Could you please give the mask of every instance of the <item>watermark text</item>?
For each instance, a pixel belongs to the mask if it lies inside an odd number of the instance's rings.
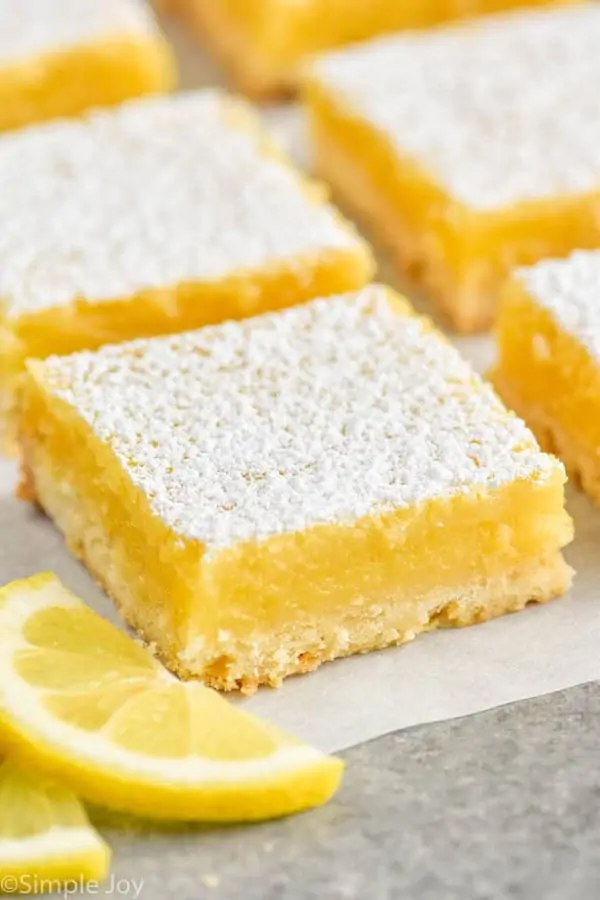
[[[33,875],[23,874],[18,876],[8,875],[0,875],[0,895],[39,894],[55,894],[67,900],[72,897],[77,896],[121,897],[130,900],[139,900],[142,894],[144,886],[143,879],[118,878],[114,874],[102,882],[80,878],[60,880]]]

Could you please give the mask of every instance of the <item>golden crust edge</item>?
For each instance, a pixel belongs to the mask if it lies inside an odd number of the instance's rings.
[[[563,595],[570,586],[573,573],[560,551],[555,550],[534,559],[527,559],[514,568],[497,576],[477,580],[457,589],[436,590],[416,604],[414,628],[399,630],[394,620],[394,603],[377,616],[367,616],[362,635],[353,618],[337,623],[330,640],[304,645],[301,652],[288,641],[287,651],[284,643],[285,635],[277,634],[270,637],[271,651],[261,655],[271,662],[240,663],[237,646],[238,671],[212,664],[207,666],[176,643],[165,623],[155,616],[144,613],[125,580],[116,572],[108,544],[98,526],[88,520],[82,506],[70,510],[60,509],[65,492],[43,473],[39,464],[35,473],[27,461],[23,461],[20,495],[46,511],[64,532],[70,551],[82,561],[98,583],[113,601],[124,621],[136,631],[165,665],[183,679],[197,678],[220,691],[240,690],[248,695],[262,685],[279,686],[286,677],[311,671],[323,664],[347,656],[365,653],[408,642],[419,634],[442,627],[465,627],[520,610],[530,603],[544,603]],[[406,606],[402,604],[402,618],[406,619]]]
[[[316,175],[331,187],[334,200],[338,200],[343,213],[351,212],[363,223],[376,244],[388,251],[391,261],[400,275],[425,294],[434,309],[455,332],[467,334],[487,331],[493,325],[497,310],[496,298],[483,285],[488,274],[482,269],[473,280],[468,301],[462,300],[447,288],[448,279],[443,267],[432,262],[421,237],[401,223],[398,216],[380,192],[373,187],[367,174],[337,141],[323,139],[322,135],[313,140],[314,160]]]

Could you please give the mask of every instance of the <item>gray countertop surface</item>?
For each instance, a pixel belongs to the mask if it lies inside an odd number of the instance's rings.
[[[148,900],[326,900],[333,897],[342,900],[509,900],[599,900],[600,889],[600,685],[593,684],[460,720],[414,728],[353,748],[344,754],[348,769],[339,795],[323,809],[287,820],[246,827],[148,830],[129,822],[102,822],[102,829],[115,849],[114,872],[105,892]]]

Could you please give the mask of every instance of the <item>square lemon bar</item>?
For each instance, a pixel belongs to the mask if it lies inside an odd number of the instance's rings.
[[[349,206],[355,208],[382,241],[388,245],[402,273],[407,274],[433,298],[455,330],[467,332],[489,328],[495,316],[500,287],[514,265],[528,265],[547,257],[600,246],[600,116],[597,112],[600,75],[600,3],[507,13],[424,33],[384,38],[322,58],[309,69],[307,91],[317,168]]]
[[[506,401],[523,415],[544,445],[563,459],[569,471],[595,500],[600,502],[600,251],[576,252],[567,260],[550,260],[517,271],[504,290],[498,322],[498,361],[493,380]]]
[[[39,503],[62,529],[68,543],[115,600],[125,618],[180,676],[201,678],[217,688],[250,690],[336,658],[397,644],[435,627],[468,625],[560,595],[569,587],[571,572],[559,552],[573,534],[563,503],[564,469],[556,459],[542,453],[525,425],[508,411],[454,349],[402,300],[383,287],[370,286],[357,293],[319,300],[289,310],[173,336],[138,341],[28,364],[20,430],[24,479],[21,493]]]
[[[171,89],[175,81],[174,59],[148,6],[140,0],[0,0],[0,131],[51,118],[77,115],[92,107],[117,104],[127,98]]]
[[[372,274],[371,252],[325,200],[323,190],[293,171],[271,146],[247,106],[217,92],[207,91],[131,102],[115,110],[95,111],[83,119],[50,123],[0,136],[0,419],[9,420],[25,359],[95,347],[102,343],[183,330],[364,286]]]
[[[293,0],[161,0],[157,0],[160,6],[177,13],[193,28],[223,62],[236,86],[255,97],[286,92],[297,84],[299,70],[307,58],[314,53],[400,29],[424,28],[454,18],[525,5],[544,5],[553,0]]]

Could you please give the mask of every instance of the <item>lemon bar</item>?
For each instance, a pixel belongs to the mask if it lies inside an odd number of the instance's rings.
[[[384,38],[322,58],[309,69],[307,92],[317,169],[372,228],[375,235],[389,247],[402,273],[411,277],[436,302],[453,328],[466,332],[489,328],[496,314],[500,287],[513,267],[600,246],[600,116],[596,114],[600,64],[600,5],[595,3],[509,13],[424,33]]]
[[[175,66],[172,54],[148,6],[140,0],[0,0],[0,131],[52,118],[78,115],[91,107],[117,104],[130,97],[169,90],[175,82]]]
[[[339,657],[400,643],[434,627],[475,623],[564,593],[571,574],[559,551],[571,538],[571,524],[563,505],[564,469],[557,460],[541,452],[526,426],[508,411],[454,349],[401,299],[382,286],[370,286],[359,292],[314,301],[289,310],[191,332],[28,363],[20,430],[24,478],[22,495],[37,501],[58,524],[71,548],[112,595],[125,618],[179,675],[199,678],[220,689],[252,689]]]
[[[548,260],[516,272],[503,291],[498,327],[498,362],[492,377],[498,389],[509,404],[523,415],[544,446],[561,457],[570,473],[596,501],[600,503],[600,251],[580,251],[565,260]]]
[[[242,90],[254,96],[267,96],[289,91],[297,84],[299,70],[306,58],[315,53],[348,43],[366,39],[382,33],[404,29],[423,28],[454,18],[523,5],[527,0],[399,0],[250,0],[160,0],[159,5],[177,13],[191,26],[223,62],[235,84]],[[529,0],[529,4],[546,4],[552,0]]]
[[[9,419],[25,358],[97,347],[102,343],[181,330],[296,303],[318,296],[359,288],[369,280],[372,268],[371,252],[325,200],[323,189],[297,175],[269,144],[248,107],[218,92],[208,91],[133,101],[115,110],[95,111],[82,120],[54,122],[0,136],[0,411]]]

